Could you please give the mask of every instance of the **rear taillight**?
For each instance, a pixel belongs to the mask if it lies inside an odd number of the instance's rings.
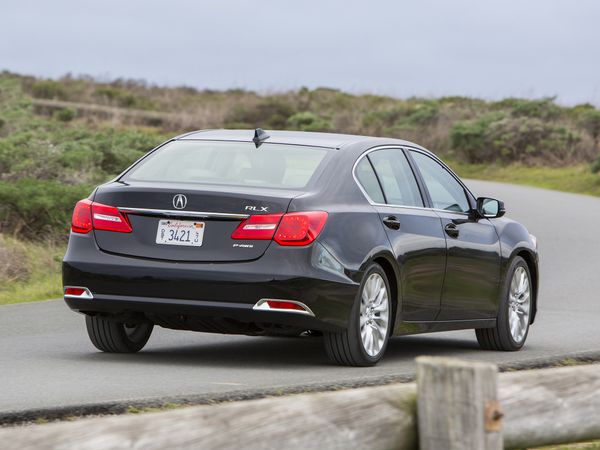
[[[251,216],[240,224],[234,231],[232,235],[232,239],[257,240],[271,240],[273,237],[282,216],[282,214],[269,214],[265,215],[259,215]]]
[[[75,207],[72,220],[72,232],[86,234],[93,229],[98,230],[130,233],[132,229],[126,217],[115,207],[102,204],[85,199],[78,202]]]
[[[87,199],[78,202],[75,207],[72,218],[72,231],[76,233],[80,233],[85,234],[92,230],[92,223],[91,206],[92,202]]]
[[[323,211],[311,211],[309,212],[297,212],[285,214],[282,219],[275,235],[274,240],[281,245],[290,246],[300,246],[307,245],[313,242],[322,230],[327,220],[328,213]]]
[[[260,215],[252,216],[242,222],[231,235],[232,239],[256,240],[274,240],[279,244],[285,246],[300,246],[307,245],[313,242],[322,230],[326,222],[328,216],[327,212],[321,211],[310,211],[308,212],[296,212],[284,214],[278,214]]]
[[[93,202],[92,205],[92,217],[93,227],[95,230],[99,230],[129,233],[133,231],[126,217],[115,207]]]

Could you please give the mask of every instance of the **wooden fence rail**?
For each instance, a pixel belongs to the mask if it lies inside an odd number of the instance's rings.
[[[190,407],[166,412],[82,419],[77,421],[7,428],[0,428],[0,449],[63,449],[67,450],[192,448],[211,449],[413,449],[484,449],[519,448],[600,438],[600,365],[583,366],[499,374],[494,365],[441,358],[417,358],[417,383],[397,384],[332,392],[304,394],[207,406]]]

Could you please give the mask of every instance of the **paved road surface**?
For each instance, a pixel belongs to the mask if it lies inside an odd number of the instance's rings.
[[[529,362],[565,356],[575,353],[600,351],[600,199],[517,186],[471,181],[475,194],[495,196],[505,200],[510,216],[523,222],[539,238],[541,257],[541,278],[540,312],[523,351],[515,353],[484,352],[478,349],[473,331],[468,331],[395,338],[390,342],[385,359],[375,368],[347,368],[330,365],[318,338],[291,339],[280,338],[225,336],[156,329],[145,350],[137,355],[113,355],[97,352],[88,341],[82,317],[69,311],[60,300],[0,307],[0,415],[13,411],[174,397],[218,397],[273,390],[288,390],[295,387],[376,382],[381,379],[412,375],[414,370],[413,357],[422,354],[447,355],[505,363]]]

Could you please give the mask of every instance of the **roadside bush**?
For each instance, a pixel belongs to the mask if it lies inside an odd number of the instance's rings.
[[[64,122],[68,122],[72,121],[75,117],[76,116],[76,112],[74,109],[70,108],[63,108],[58,110],[57,110],[53,113],[53,117],[58,120]]]
[[[293,106],[281,99],[275,98],[267,98],[252,106],[236,106],[233,110],[226,118],[226,126],[231,128],[235,127],[256,128],[284,129],[287,123],[288,118],[295,113]]]
[[[51,99],[65,100],[67,96],[66,91],[62,83],[52,80],[42,80],[34,83],[31,87],[31,91],[34,97],[40,98]]]
[[[439,107],[432,102],[424,103],[419,102],[415,103],[408,103],[408,102],[385,109],[366,113],[363,117],[363,126],[369,129],[369,133],[374,134],[384,134],[401,135],[402,131],[412,131],[425,128],[435,124],[439,116]]]
[[[88,196],[92,190],[92,186],[86,185],[67,185],[59,181],[23,179],[12,182],[0,182],[0,225],[2,232],[7,232],[17,236],[35,240],[43,240],[66,239],[73,207],[77,201]]]
[[[496,162],[511,163],[515,162],[528,163],[539,161],[551,165],[561,161],[569,161],[576,158],[575,149],[581,138],[577,132],[563,125],[559,125],[536,118],[525,118],[505,117],[500,114],[492,114],[473,121],[464,121],[456,123],[451,130],[451,146],[458,156],[470,163],[485,163]]]
[[[512,98],[508,98],[492,104],[492,108],[497,109],[509,110],[514,117],[522,117],[537,118],[547,120],[557,119],[562,113],[562,109],[554,102],[555,98],[547,98],[532,100]]]
[[[464,121],[460,121],[454,124],[450,131],[450,145],[457,155],[468,162],[475,163],[489,162],[495,160],[495,152],[488,142],[487,136],[490,123],[504,118],[503,113],[492,113],[475,120]]]
[[[93,95],[96,99],[103,100],[108,103],[119,107],[141,109],[155,109],[155,104],[150,98],[139,96],[120,87],[108,86],[100,86],[95,89]]]
[[[333,126],[330,120],[307,111],[294,114],[287,121],[288,126],[293,129],[303,131],[333,131]]]
[[[594,150],[598,152],[598,147],[600,136],[600,111],[594,108],[595,109],[589,109],[581,114],[579,122],[583,129],[587,131],[593,140]]]
[[[0,235],[0,284],[18,281],[25,281],[29,276],[30,271],[27,264],[27,260],[25,252],[13,243],[9,243],[1,233]]]

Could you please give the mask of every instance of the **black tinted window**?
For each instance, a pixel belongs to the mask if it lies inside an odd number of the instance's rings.
[[[406,206],[414,206],[423,207],[424,205],[412,170],[402,150],[398,149],[384,149],[370,153],[368,156],[372,163],[379,179],[383,187],[384,194],[388,204]]]
[[[436,161],[422,153],[413,151],[411,154],[421,173],[433,203],[434,208],[450,211],[463,212],[469,211],[470,206],[463,188],[461,184],[441,165]]]
[[[378,203],[385,203],[385,199],[381,190],[381,188],[371,165],[367,158],[362,158],[356,168],[356,175],[358,180],[372,201]]]

